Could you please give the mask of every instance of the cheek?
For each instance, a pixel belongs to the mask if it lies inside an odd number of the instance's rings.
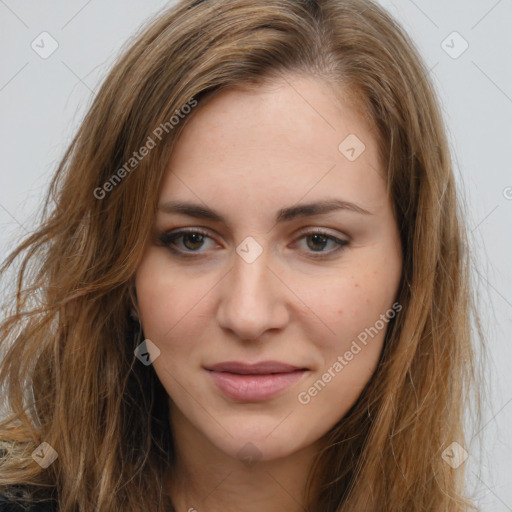
[[[398,279],[396,275],[376,266],[372,267],[369,263],[353,269],[349,272],[340,272],[322,281],[322,285],[317,287],[309,280],[302,280],[303,287],[296,288],[297,295],[304,297],[303,303],[310,305],[310,311],[307,317],[311,319],[310,327],[316,326],[316,336],[311,337],[334,349],[343,349],[346,343],[375,324],[392,305],[396,292]]]
[[[166,278],[167,274],[158,270],[162,269],[158,264],[158,259],[154,257],[150,253],[142,261],[137,271],[135,279],[135,284],[137,292],[137,300],[140,312],[140,318],[146,337],[152,339],[161,339],[164,332],[172,327],[173,319],[172,309],[168,309],[168,303],[171,296],[175,297],[175,283]]]
[[[135,283],[142,326],[146,337],[162,343],[171,338],[176,338],[175,333],[186,325],[190,328],[190,318],[194,317],[201,305],[201,301],[204,296],[209,284],[204,280],[191,278],[184,272],[173,269],[165,255],[150,250],[141,262],[135,277]]]
[[[345,412],[355,401],[373,373],[381,353],[386,332],[390,322],[398,312],[397,305],[393,307],[401,270],[400,261],[394,261],[394,265],[387,265],[385,258],[359,258],[358,263],[350,266],[350,271],[339,272],[329,280],[328,284],[315,288],[305,283],[302,293],[308,293],[307,303],[314,304],[314,314],[309,314],[309,339],[314,341],[322,363],[308,385],[314,388],[302,389],[313,400],[326,406],[319,414],[329,415],[327,404],[337,404],[340,414]]]
[[[325,327],[317,326],[316,335],[311,337],[315,342],[322,363],[307,382],[298,390],[297,399],[308,415],[315,418],[315,425],[329,428],[342,418],[355,403],[374,372],[381,353],[386,332],[390,321],[396,314],[393,304],[395,287],[385,285],[387,279],[381,274],[372,272],[344,279],[319,293],[316,299],[320,316],[331,332],[327,336]]]
[[[206,291],[211,288],[205,280],[195,283],[193,278],[184,272],[176,270],[165,256],[158,252],[150,249],[141,262],[135,276],[135,283],[141,323],[145,338],[151,340],[161,352],[152,362],[155,372],[169,395],[179,404],[186,408],[187,404],[180,401],[184,399],[183,389],[191,389],[193,383],[188,382],[186,369],[200,362],[201,334],[206,328],[201,323],[205,316],[201,314],[201,309],[204,305]]]

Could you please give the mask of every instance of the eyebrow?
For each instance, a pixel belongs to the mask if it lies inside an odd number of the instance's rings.
[[[328,199],[325,200],[286,207],[279,210],[275,219],[275,223],[280,223],[287,222],[300,217],[305,217],[323,214],[338,210],[344,210],[366,215],[373,215],[371,212],[354,203],[337,199]],[[212,220],[226,224],[225,220],[220,213],[206,206],[201,205],[184,201],[169,201],[158,206],[158,210],[164,213],[174,213],[181,214],[196,218]]]

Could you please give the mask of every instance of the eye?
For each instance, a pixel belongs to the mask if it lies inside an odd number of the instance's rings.
[[[350,243],[346,240],[343,240],[319,229],[305,233],[299,238],[300,241],[305,240],[307,248],[311,251],[305,250],[308,252],[317,253],[318,255],[314,255],[313,258],[319,258],[331,255],[338,252]],[[332,250],[323,250],[331,243]]]
[[[181,230],[176,232],[162,233],[159,237],[160,242],[174,252],[183,254],[189,252],[194,253],[205,252],[197,250],[203,247],[206,239],[211,239],[206,232],[200,230],[196,228],[192,230]],[[180,239],[182,241],[177,243]]]
[[[194,229],[182,230],[175,232],[165,232],[159,235],[159,239],[160,243],[167,247],[174,253],[179,255],[194,254],[192,253],[200,254],[206,252],[199,250],[205,246],[205,240],[212,240],[208,233],[197,228]],[[313,255],[312,258],[319,258],[329,256],[341,250],[350,243],[346,240],[343,240],[319,229],[315,231],[311,231],[302,234],[298,241],[305,240],[307,248],[303,252],[316,253],[319,255]],[[328,251],[324,250],[329,243],[334,247]]]

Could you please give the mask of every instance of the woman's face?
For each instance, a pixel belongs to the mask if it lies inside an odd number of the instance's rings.
[[[369,127],[351,104],[350,93],[337,102],[331,88],[317,79],[293,75],[257,91],[227,90],[197,108],[178,141],[162,183],[153,237],[136,272],[136,290],[144,334],[160,351],[152,363],[170,398],[172,429],[192,432],[196,439],[234,457],[249,455],[266,460],[285,456],[310,446],[333,427],[353,405],[376,368],[388,322],[401,307],[393,304],[401,274],[401,247],[375,139]]]

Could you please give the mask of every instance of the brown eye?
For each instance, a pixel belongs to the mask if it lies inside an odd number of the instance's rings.
[[[163,233],[158,237],[161,244],[166,246],[172,251],[180,254],[195,253],[200,254],[206,251],[204,250],[200,250],[205,244],[205,240],[211,240],[207,233],[197,230],[182,230],[180,231],[167,233]]]
[[[188,233],[184,235],[183,234],[181,238],[183,238],[183,243],[186,248],[191,250],[195,250],[200,248],[204,242],[203,241],[204,236],[202,234],[198,233]]]
[[[315,251],[319,250],[322,251],[325,247],[329,239],[328,237],[320,234],[314,233],[316,234],[308,235],[305,237],[308,241],[307,245],[311,249]],[[311,241],[311,243],[308,242]]]
[[[160,243],[168,248],[174,253],[180,256],[195,255],[200,255],[207,252],[207,240],[213,241],[211,237],[205,232],[196,229],[194,230],[182,230],[175,232],[162,233],[159,237]],[[302,249],[313,258],[328,257],[336,253],[349,244],[347,240],[342,240],[334,236],[324,232],[313,231],[305,234],[299,238],[300,241],[306,240],[306,248]],[[329,243],[332,247],[329,251]]]
[[[314,231],[314,232],[305,233],[300,239],[301,240],[305,239],[307,248],[305,251],[309,253],[318,253],[312,257],[326,257],[338,252],[350,243],[346,240],[342,240],[327,233]],[[332,250],[325,250],[329,245],[331,242]]]

